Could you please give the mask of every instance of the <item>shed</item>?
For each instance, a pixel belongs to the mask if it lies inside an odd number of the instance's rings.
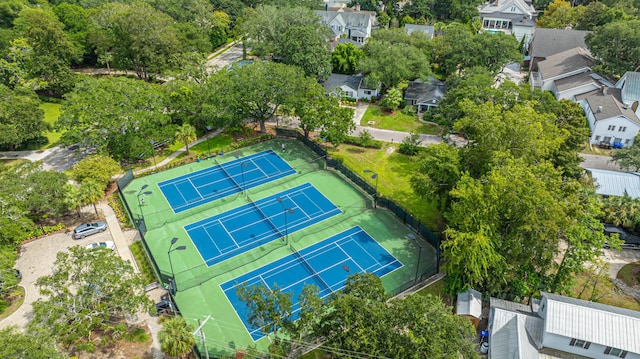
[[[473,289],[468,289],[468,290],[457,295],[456,306],[456,314],[465,317],[469,318],[476,328],[482,316],[482,297],[481,293]]]

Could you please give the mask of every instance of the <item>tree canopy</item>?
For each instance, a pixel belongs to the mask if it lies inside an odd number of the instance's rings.
[[[40,103],[39,99],[33,91],[29,89],[21,87],[17,87],[12,90],[5,86],[0,84],[0,146],[6,147],[11,150],[16,148],[28,141],[38,138],[43,135],[44,131],[51,127],[44,120],[44,111],[39,107]]]
[[[594,32],[586,35],[585,41],[589,49],[598,61],[598,70],[605,74],[622,76],[626,71],[636,71],[640,70],[640,20],[630,20],[610,23],[595,29]]]

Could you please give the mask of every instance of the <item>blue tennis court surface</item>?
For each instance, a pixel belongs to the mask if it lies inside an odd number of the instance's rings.
[[[294,188],[200,221],[184,227],[206,264],[210,266],[277,239],[343,212],[313,186],[307,183]]]
[[[272,150],[268,150],[219,165],[215,165],[199,171],[158,183],[158,185],[174,212],[178,213],[250,188],[255,187],[297,172]]]
[[[403,266],[400,262],[360,227],[357,226],[303,249],[299,250],[298,254],[294,253],[236,278],[221,285],[223,291],[241,319],[254,341],[264,337],[259,328],[251,326],[247,321],[248,309],[244,302],[240,301],[236,294],[236,285],[245,283],[249,286],[256,285],[264,285],[272,290],[275,284],[284,292],[292,292],[292,314],[295,319],[300,309],[298,298],[305,284],[313,284],[319,287],[321,297],[325,297],[335,291],[341,290],[344,286],[347,277],[356,273],[372,273],[381,277]]]

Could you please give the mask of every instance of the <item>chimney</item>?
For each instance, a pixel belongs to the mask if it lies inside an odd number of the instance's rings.
[[[597,112],[595,113],[601,113],[602,111],[602,106],[598,106],[597,108]]]
[[[603,83],[600,87],[601,93],[604,95],[606,95],[606,87]]]
[[[355,4],[354,8],[356,12],[357,11],[360,11],[360,4]]]

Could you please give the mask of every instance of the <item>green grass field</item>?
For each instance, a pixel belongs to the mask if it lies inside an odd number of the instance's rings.
[[[61,105],[57,103],[44,102],[40,104],[40,108],[44,110],[45,113],[44,118],[45,122],[49,124],[53,127],[56,121],[61,113],[60,111]],[[53,147],[53,146],[57,145],[63,132],[58,132],[54,130],[45,132],[48,142],[48,143],[42,146],[41,149]]]
[[[382,150],[368,149],[346,144],[340,146],[336,149],[329,149],[330,155],[342,162],[353,171],[360,174],[374,186],[376,181],[365,174],[363,170],[368,169],[378,174],[378,192],[380,196],[390,198],[416,216],[426,226],[435,231],[442,222],[442,217],[437,208],[437,201],[424,199],[416,196],[410,185],[410,178],[419,169],[418,158],[404,155],[397,152],[396,146],[385,146]],[[388,150],[393,147],[393,151]]]
[[[254,343],[229,301],[220,288],[221,284],[292,253],[284,241],[278,240],[270,242],[209,267],[205,263],[199,252],[185,231],[184,226],[215,215],[233,210],[249,203],[240,192],[174,215],[157,183],[212,166],[216,164],[212,159],[193,163],[134,180],[123,191],[135,218],[143,215],[148,228],[145,237],[165,282],[173,269],[178,289],[175,299],[182,314],[190,322],[210,315],[212,319],[204,327],[210,353],[229,351],[233,348],[246,348]],[[382,277],[386,290],[394,291],[414,280],[419,248],[416,242],[406,238],[411,230],[387,210],[373,208],[372,199],[343,179],[342,175],[332,170],[321,169],[318,157],[298,141],[278,139],[228,153],[216,159],[222,162],[234,160],[233,154],[244,156],[274,148],[298,173],[246,190],[254,201],[309,182],[339,208],[343,213],[311,226],[289,234],[289,241],[299,250],[357,225],[361,227],[374,238],[391,254],[401,262],[404,266]],[[423,242],[421,268],[423,272],[435,270],[435,249]],[[145,205],[139,205],[137,195],[144,185],[149,185],[144,189],[153,193],[145,195]],[[172,237],[179,238],[174,246],[185,246],[185,249],[171,252],[171,263],[168,252]],[[254,342],[260,350],[266,350],[269,340],[264,338]],[[281,141],[287,141],[285,153],[279,152]]]
[[[408,132],[415,132],[423,134],[437,134],[442,130],[436,125],[421,123],[416,116],[412,116],[406,115],[399,111],[397,111],[392,115],[383,111],[378,105],[369,105],[360,123],[363,126],[369,126],[375,128],[399,131]],[[373,124],[368,123],[373,121]]]

